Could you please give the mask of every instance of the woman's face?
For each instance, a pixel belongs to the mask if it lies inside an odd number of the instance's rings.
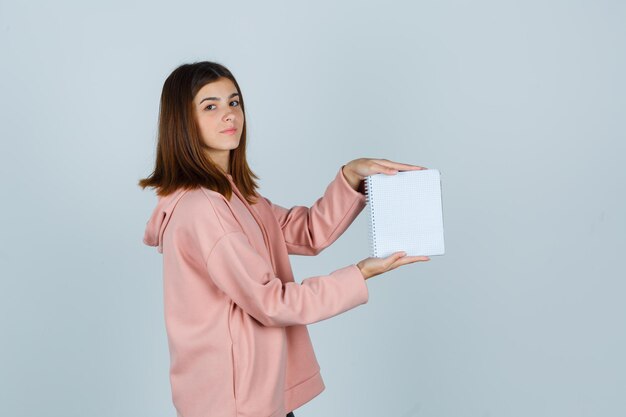
[[[244,116],[240,105],[238,92],[234,84],[230,79],[221,78],[215,81],[205,85],[201,88],[194,99],[194,109],[202,140],[208,147],[207,151],[212,159],[224,169],[227,169],[229,151],[238,147],[244,122]],[[234,133],[226,130],[235,128]]]

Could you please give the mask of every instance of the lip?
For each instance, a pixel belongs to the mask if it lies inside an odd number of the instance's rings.
[[[227,134],[231,135],[235,133],[237,130],[236,128],[229,128],[231,129],[227,129],[220,132],[221,133]]]

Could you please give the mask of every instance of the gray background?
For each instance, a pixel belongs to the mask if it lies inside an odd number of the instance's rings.
[[[1,214],[3,225],[0,241],[0,414],[14,416],[174,416],[168,377],[169,356],[163,319],[161,255],[142,243],[144,227],[157,198],[135,184],[153,168],[159,95],[165,78],[178,64],[211,59],[230,67],[239,82],[247,105],[250,164],[261,179],[261,193],[283,206],[313,204],[343,164],[360,157],[383,158],[441,170],[447,254],[369,279],[369,303],[309,327],[327,387],[322,394],[294,412],[299,417],[329,416],[625,416],[626,409],[625,200],[626,5],[617,1],[586,1],[280,2],[7,2],[0,3]],[[368,257],[366,215],[364,211],[336,243],[316,257],[291,257],[297,280],[329,272]]]

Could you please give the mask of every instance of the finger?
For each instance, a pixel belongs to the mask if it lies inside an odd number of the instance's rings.
[[[417,262],[427,262],[427,260],[426,260],[406,259],[409,257],[404,257],[399,259],[393,264],[392,264],[388,270],[390,270],[398,268],[398,267],[406,265]]]
[[[401,258],[402,257],[406,255],[406,252],[404,251],[397,251],[387,257],[388,260]]]
[[[384,160],[376,160],[376,163],[380,165],[384,166],[389,169],[391,169],[395,171],[404,170],[417,170],[428,169],[425,167],[409,164],[405,164],[403,163],[386,160],[382,159]]]
[[[411,259],[422,260],[426,260],[430,259],[429,257],[424,255],[412,256],[406,256],[406,251],[397,251],[388,256],[386,259],[390,259],[394,257],[401,258]]]
[[[392,162],[392,167],[402,170],[402,169],[409,170],[416,170],[427,169],[424,167],[410,164],[406,164],[397,162]]]
[[[405,251],[398,251],[387,257],[384,262],[383,265],[387,270],[393,269],[398,266],[396,264],[407,256]]]
[[[415,260],[429,260],[431,259],[427,256],[407,256],[404,258]]]
[[[398,170],[384,163],[375,162],[377,163],[374,164],[378,165],[374,168],[378,171],[376,172],[379,173],[390,175],[397,174]]]
[[[397,261],[399,259],[405,256],[406,254],[407,253],[403,251],[399,251],[392,254],[385,258],[384,264],[386,265],[390,265]]]
[[[426,262],[430,260],[430,258],[425,256],[405,256],[396,260],[394,264],[396,267],[401,265],[405,265],[410,263],[419,262]]]

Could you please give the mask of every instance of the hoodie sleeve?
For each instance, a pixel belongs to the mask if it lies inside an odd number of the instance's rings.
[[[226,294],[245,311],[264,325],[274,327],[311,324],[329,318],[367,302],[369,294],[365,280],[357,266],[353,264],[334,271],[327,275],[314,276],[304,279],[301,284],[294,282],[283,283],[274,273],[267,261],[251,246],[243,232],[235,231],[226,234],[218,240],[206,259],[206,268],[210,277],[217,287]]]
[[[351,224],[366,205],[366,195],[353,189],[344,176],[342,170],[345,165],[341,166],[334,179],[327,187],[324,193],[310,208],[305,206],[295,206],[289,209],[273,203],[268,198],[263,197],[271,207],[272,211],[282,230],[289,254],[308,255],[316,255],[335,241]]]

